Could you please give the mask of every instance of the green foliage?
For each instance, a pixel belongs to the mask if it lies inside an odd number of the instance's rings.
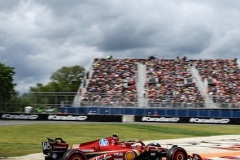
[[[0,94],[3,94],[5,92],[13,92],[14,90],[15,83],[14,85],[13,81],[13,75],[15,74],[14,69],[14,68],[7,66],[1,63],[0,64],[0,83],[1,85],[0,90]]]
[[[51,80],[48,84],[44,85],[38,82],[36,87],[32,87],[30,88],[30,92],[76,92],[85,74],[85,70],[84,68],[80,66],[76,66],[68,67],[65,66],[63,67],[52,74],[50,78]]]
[[[59,85],[63,92],[76,92],[85,74],[85,69],[79,66],[74,66],[72,67],[63,67],[52,75],[51,78],[53,81],[54,82],[58,82]]]
[[[30,105],[30,106],[34,107],[35,110],[45,109],[49,109],[49,107],[59,107],[59,103],[60,104],[64,101],[72,101],[73,99],[73,94],[75,95],[83,78],[85,74],[85,70],[84,68],[80,66],[76,66],[68,67],[65,66],[59,69],[50,76],[50,82],[45,85],[41,84],[42,83],[37,83],[36,86],[30,87],[30,93],[26,93],[23,95],[19,97],[19,98],[23,105],[20,106],[26,106]]]
[[[3,110],[7,110],[9,106],[9,104],[12,99],[14,92],[14,86],[17,85],[13,83],[13,75],[15,74],[14,69],[14,68],[7,66],[1,63],[0,64],[0,111]]]
[[[1,63],[0,64],[0,85],[1,83],[0,91],[0,95],[2,95],[6,93],[7,92],[13,92],[14,90],[15,83],[14,85],[13,80],[13,75],[15,74],[14,69],[14,68],[7,66]]]
[[[45,85],[38,83],[34,87],[30,87],[30,93],[24,93],[23,95],[19,95],[16,93],[14,91],[15,84],[13,82],[14,68],[5,65],[0,62],[0,111],[9,111],[14,112],[19,111],[23,111],[25,106],[30,105],[34,107],[49,107],[48,104],[60,104],[63,100],[66,101],[66,96],[70,96],[74,93],[76,93],[81,82],[85,74],[85,70],[82,66],[77,66],[68,67],[64,66],[55,72],[50,76],[50,82]],[[59,95],[63,97],[57,97],[53,94],[62,92],[65,95]],[[70,99],[67,98],[68,102]],[[71,101],[73,100],[71,97]]]

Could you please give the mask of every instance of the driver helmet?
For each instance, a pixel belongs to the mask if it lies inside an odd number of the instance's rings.
[[[118,134],[114,133],[113,132],[112,139],[112,144],[116,144],[120,141],[119,140]]]
[[[118,134],[114,133],[113,132],[113,136],[112,134],[113,139],[119,139]]]

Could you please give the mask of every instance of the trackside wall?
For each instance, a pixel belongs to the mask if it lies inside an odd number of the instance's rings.
[[[111,107],[113,108],[107,107],[67,107],[65,108],[61,108],[61,112],[65,113],[78,114],[87,114],[108,115],[126,115],[147,116],[155,115],[164,116],[185,117],[199,117],[218,118],[240,118],[240,109],[206,109],[178,108],[134,108],[126,107],[128,108],[118,107]]]
[[[240,118],[224,118],[204,117],[200,117],[194,116],[190,117],[170,116],[148,116],[126,115],[91,115],[85,114],[87,115],[81,114],[43,114],[17,113],[0,113],[0,120],[18,120],[39,121],[67,121],[88,122],[136,122],[167,123],[185,123],[206,124],[229,124],[240,125]]]

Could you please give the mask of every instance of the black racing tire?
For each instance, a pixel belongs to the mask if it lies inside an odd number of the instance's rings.
[[[61,160],[86,160],[87,159],[84,153],[79,150],[69,150],[65,152]]]
[[[166,160],[187,160],[188,156],[186,151],[184,151],[186,150],[180,147],[174,146],[167,151]]]
[[[54,160],[50,157],[46,156],[45,157],[44,159],[47,160]]]

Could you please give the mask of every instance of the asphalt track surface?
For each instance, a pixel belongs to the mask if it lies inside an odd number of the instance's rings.
[[[187,138],[180,139],[162,140],[145,141],[146,144],[155,141],[153,142],[158,142],[164,147],[168,148],[172,145],[176,144],[182,147],[187,150],[188,153],[196,153],[200,154],[203,158],[203,160],[240,160],[240,135],[230,135],[226,136],[217,136],[209,137]],[[55,123],[53,124],[62,123],[95,123],[97,124],[102,122],[80,122],[58,121],[28,121],[6,120],[0,120],[0,126],[18,125],[37,124],[44,124]],[[44,158],[43,154],[41,153],[35,153],[37,154],[33,154],[20,157],[2,158],[0,156],[0,160],[43,160]]]

